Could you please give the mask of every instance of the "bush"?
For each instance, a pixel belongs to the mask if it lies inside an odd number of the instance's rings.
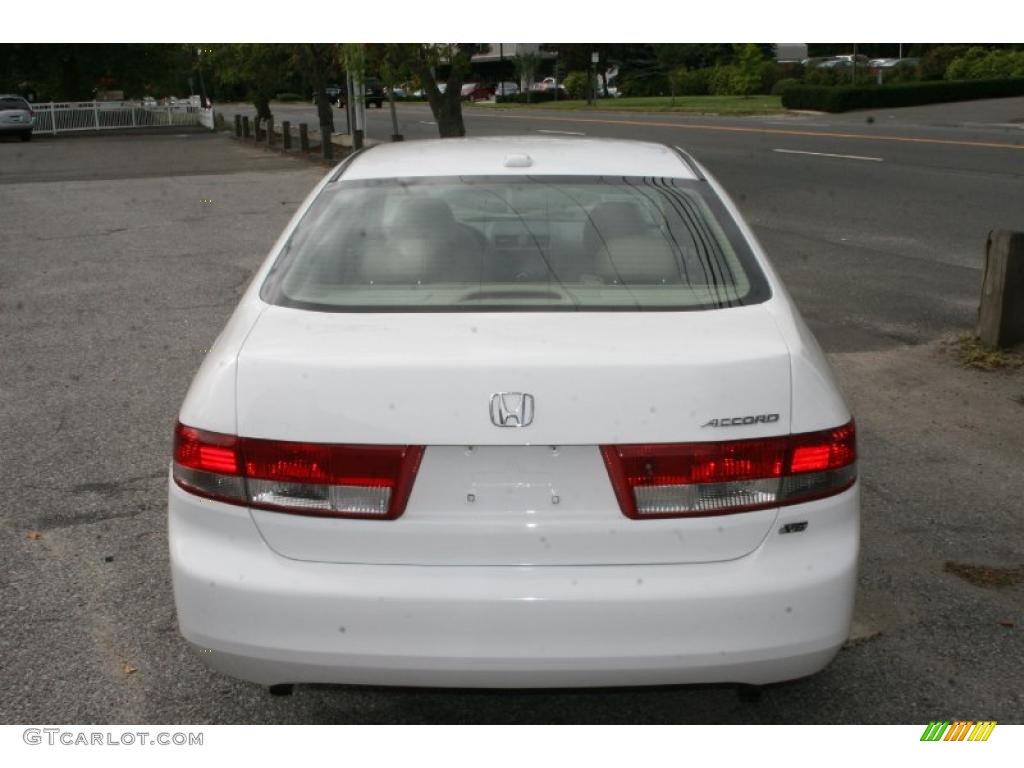
[[[968,50],[968,46],[962,45],[940,45],[927,51],[920,59],[917,72],[922,80],[940,80],[945,78],[947,69],[952,61],[961,56]]]
[[[1024,77],[1024,51],[1003,50],[997,49],[988,50],[980,47],[971,47],[959,57],[951,61],[945,72],[947,80],[968,80]]]
[[[758,92],[765,94],[772,93],[775,83],[784,78],[790,76],[784,74],[783,69],[775,62],[766,60],[761,63],[760,68],[760,86]]]
[[[890,69],[882,70],[883,84],[889,84],[906,83],[919,81],[921,79],[919,66],[911,63],[902,63]]]
[[[849,76],[845,70],[839,70],[835,68],[809,67],[803,77],[802,82],[807,85],[820,86],[834,86],[838,85],[842,82],[849,82]]]
[[[974,80],[923,82],[877,86],[841,86],[835,87],[798,85],[786,88],[782,95],[783,106],[789,109],[806,109],[830,112],[842,112],[855,109],[886,108],[978,99],[1010,97],[1024,95],[1024,77],[1008,79]]]
[[[799,79],[793,78],[784,78],[775,82],[771,89],[771,94],[780,96],[784,94],[786,90],[794,86],[798,86],[801,84]]]
[[[580,71],[573,71],[568,73],[562,82],[570,99],[585,99],[587,96],[589,77],[587,73]]]
[[[676,95],[708,95],[709,70],[705,69],[689,70],[683,67],[673,71],[669,76],[674,87]]]
[[[712,95],[739,95],[742,90],[739,69],[733,65],[713,66],[708,73],[708,93]]]
[[[305,101],[305,98],[301,94],[286,92],[276,94],[275,99],[281,102],[294,102]]]
[[[657,71],[642,71],[638,70],[621,73],[618,77],[618,85],[619,91],[623,96],[636,97],[667,95],[670,91],[668,77],[665,73]]]

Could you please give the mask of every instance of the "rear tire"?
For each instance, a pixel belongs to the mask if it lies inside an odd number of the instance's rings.
[[[269,693],[274,696],[291,696],[294,690],[294,684],[277,684],[269,686]]]
[[[20,138],[22,142],[27,142],[31,141],[32,137],[32,131],[21,134]]]

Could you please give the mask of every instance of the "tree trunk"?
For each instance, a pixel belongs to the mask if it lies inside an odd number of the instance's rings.
[[[428,65],[422,64],[419,68],[420,78],[430,106],[438,126],[440,138],[464,137],[466,133],[462,113],[461,89],[462,85],[462,76],[453,65],[446,84],[446,91],[442,94],[437,86],[436,78]]]
[[[326,93],[326,88],[324,83],[320,83],[314,92],[316,93],[318,117],[321,129],[321,133],[328,136],[334,132],[334,128],[333,111],[329,100]]]
[[[438,98],[435,106],[435,100],[431,98],[431,107],[438,125],[439,134],[441,138],[462,137],[466,135],[462,112],[461,84],[452,93],[451,83],[444,94],[438,93]]]
[[[263,93],[256,93],[253,97],[253,103],[256,109],[256,115],[254,128],[257,136],[259,135],[260,126],[272,119],[272,114],[269,104],[269,97]]]
[[[325,64],[321,59],[321,51],[316,44],[305,44],[304,48],[308,69],[308,76],[317,104],[318,119],[322,136],[326,136],[328,141],[334,130],[333,110],[326,94],[326,69]]]
[[[394,90],[393,84],[389,89],[389,101],[391,117],[393,126],[392,141],[402,141],[403,137],[399,132],[399,128],[397,118]]]

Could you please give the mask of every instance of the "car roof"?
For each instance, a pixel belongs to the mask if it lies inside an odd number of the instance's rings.
[[[562,175],[660,177],[696,179],[694,169],[673,149],[658,143],[626,140],[564,137],[493,136],[459,139],[444,139],[388,143],[377,145],[357,156],[344,170],[341,180],[357,180],[410,177],[480,175]]]

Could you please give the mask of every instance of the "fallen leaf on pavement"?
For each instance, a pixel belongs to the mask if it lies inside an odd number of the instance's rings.
[[[130,675],[138,671],[137,667],[134,666],[126,662],[123,666],[123,671],[125,675]]]
[[[42,534],[38,531],[33,530],[28,532],[26,538],[33,541],[42,539]]]

